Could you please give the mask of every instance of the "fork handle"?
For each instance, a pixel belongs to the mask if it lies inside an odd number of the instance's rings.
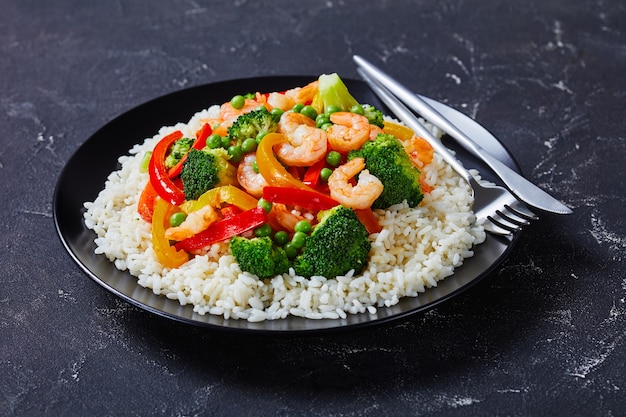
[[[470,173],[452,153],[437,139],[432,134],[417,118],[409,109],[396,98],[383,86],[377,81],[371,78],[360,68],[356,70],[375,93],[391,111],[394,115],[415,132],[419,136],[428,141],[437,153],[441,155],[448,164],[462,177],[470,184],[475,180]]]

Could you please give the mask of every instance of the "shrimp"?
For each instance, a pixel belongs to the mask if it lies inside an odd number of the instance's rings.
[[[338,112],[330,114],[330,119],[333,124],[326,131],[329,143],[332,148],[340,152],[347,152],[351,150],[359,149],[362,145],[370,139],[370,125],[368,119],[364,116],[349,112]]]
[[[377,137],[379,134],[383,134],[384,133],[383,129],[375,125],[370,125],[370,127],[369,140],[374,141]]]
[[[179,241],[186,239],[206,229],[207,228],[218,219],[218,214],[214,208],[210,205],[205,205],[199,209],[190,213],[184,221],[178,226],[168,228],[165,232],[165,237],[168,239]]]
[[[273,92],[268,95],[267,103],[274,108],[278,108],[284,111],[291,109],[297,103],[292,97],[277,92]]]
[[[256,109],[262,106],[266,106],[266,103],[261,102],[258,100],[250,99],[246,99],[243,107],[239,109],[235,109],[230,103],[231,102],[226,102],[220,106],[219,117],[222,121],[221,125],[230,126],[241,114],[247,113]]]
[[[328,179],[328,184],[331,197],[343,205],[349,207],[356,209],[365,209],[371,207],[372,203],[380,196],[383,191],[383,184],[378,178],[371,174],[365,168],[365,162],[363,158],[355,158],[351,160],[335,169]],[[352,178],[359,173],[357,184],[354,186],[348,181]]]
[[[315,121],[300,113],[286,112],[281,116],[278,126],[278,131],[287,138],[288,142],[282,144],[276,149],[276,153],[279,159],[284,163],[291,166],[309,166],[325,157],[327,150],[327,137],[324,131],[315,127]]]
[[[285,95],[293,99],[296,103],[309,104],[312,102],[315,96],[319,91],[319,82],[320,81],[316,80],[302,87],[297,87],[286,91]]]
[[[256,153],[248,153],[242,160],[237,169],[237,177],[240,185],[250,194],[256,197],[262,196],[263,188],[269,184],[260,173],[256,172],[253,167],[256,160]]]
[[[413,135],[409,142],[405,144],[405,149],[407,153],[417,168],[421,169],[432,161],[434,154],[434,150],[430,144],[424,139],[415,135]]]
[[[289,209],[283,204],[278,203],[274,203],[272,206],[271,214],[279,225],[289,231],[293,231],[297,223],[302,220],[306,219],[306,217],[295,213]]]

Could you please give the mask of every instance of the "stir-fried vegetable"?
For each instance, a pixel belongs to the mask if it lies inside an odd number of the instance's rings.
[[[382,230],[375,211],[406,200],[413,207],[431,187],[423,182],[419,169],[432,161],[432,148],[405,126],[383,121],[382,111],[370,105],[358,103],[337,74],[329,74],[308,85],[281,92],[241,94],[221,105],[219,117],[208,121],[190,139],[177,130],[159,140],[152,152],[142,156],[150,178],[139,198],[137,209],[141,219],[152,223],[152,243],[159,262],[165,267],[176,268],[189,260],[190,256],[204,253],[215,243],[225,242],[241,268],[263,279],[286,272],[290,266],[306,278],[315,275],[333,276],[361,271],[367,263],[370,245],[369,236]]]

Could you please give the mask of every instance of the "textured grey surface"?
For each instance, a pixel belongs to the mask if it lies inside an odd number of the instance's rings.
[[[0,227],[1,284],[0,289],[0,415],[278,415],[343,416],[378,415],[460,416],[481,415],[623,415],[626,411],[626,277],[623,258],[626,250],[624,163],[626,156],[624,117],[626,54],[626,4],[616,1],[429,1],[222,2],[146,0],[109,2],[6,0],[0,4],[0,211],[5,215]],[[526,232],[517,248],[498,271],[464,294],[410,321],[375,329],[308,338],[267,338],[208,331],[167,321],[122,302],[88,279],[65,252],[54,230],[51,201],[58,174],[78,146],[108,120],[150,99],[190,86],[255,75],[339,73],[346,77],[358,77],[350,58],[354,52],[385,65],[399,80],[474,117],[502,140],[518,161],[525,175],[574,209],[572,216],[545,215]]]

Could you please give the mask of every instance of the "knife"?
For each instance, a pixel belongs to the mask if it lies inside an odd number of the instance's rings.
[[[490,154],[426,102],[417,95],[409,90],[391,77],[360,56],[354,54],[353,59],[363,72],[368,76],[378,81],[408,106],[430,122],[436,125],[449,135],[454,138],[468,151],[482,160],[501,178],[504,183],[519,199],[532,206],[545,211],[560,214],[571,214],[572,210],[494,157]]]

